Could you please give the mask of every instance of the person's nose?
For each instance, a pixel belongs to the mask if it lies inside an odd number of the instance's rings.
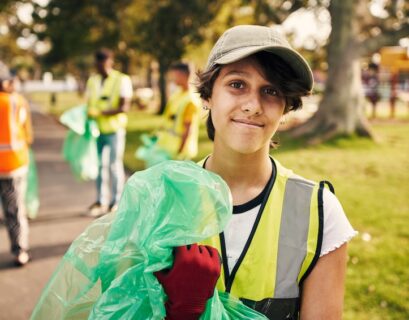
[[[262,113],[262,107],[261,98],[259,94],[257,93],[252,93],[243,103],[241,107],[241,110],[248,116],[254,115],[258,115]]]

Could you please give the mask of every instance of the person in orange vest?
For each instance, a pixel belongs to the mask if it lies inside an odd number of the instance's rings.
[[[11,244],[11,251],[15,258],[15,264],[19,266],[25,265],[30,259],[28,252],[28,234],[29,232],[24,200],[27,183],[27,176],[29,157],[29,146],[32,142],[32,133],[29,106],[26,100],[20,95],[14,92],[14,87],[15,81],[10,74],[4,74],[0,76],[0,195],[7,228]]]

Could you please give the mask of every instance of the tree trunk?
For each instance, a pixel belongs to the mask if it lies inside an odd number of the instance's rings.
[[[360,64],[355,35],[356,30],[354,14],[354,0],[332,0],[329,8],[332,20],[332,29],[329,41],[328,52],[328,78],[325,91],[317,112],[306,122],[297,127],[290,130],[289,134],[294,137],[306,136],[308,142],[312,144],[320,143],[339,135],[348,135],[357,134],[361,136],[371,137],[372,135],[367,121],[364,114],[364,100],[362,88]]]
[[[162,61],[159,61],[159,82],[160,102],[160,107],[158,113],[159,114],[163,114],[166,104],[167,100],[166,93],[166,73],[168,65]]]

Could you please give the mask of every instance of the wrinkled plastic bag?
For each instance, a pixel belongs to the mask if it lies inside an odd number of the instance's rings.
[[[98,165],[99,163],[97,151],[97,144],[96,140],[99,135],[99,131],[95,121],[87,118],[87,113],[85,104],[80,106],[75,107],[63,113],[60,118],[60,122],[69,128],[63,146],[63,157],[69,164],[72,171],[77,179],[85,181],[97,179],[98,171]]]
[[[147,168],[151,167],[164,161],[171,159],[171,155],[167,151],[157,145],[157,136],[153,135],[143,134],[140,137],[142,144],[135,152],[135,156],[136,158],[144,161]]]
[[[38,180],[37,171],[34,154],[31,148],[29,151],[29,164],[27,176],[27,187],[25,197],[27,215],[30,219],[34,219],[37,217],[40,201],[39,203],[38,188]]]
[[[83,104],[69,109],[62,114],[59,119],[59,121],[67,127],[74,132],[79,135],[83,135],[86,131],[85,124],[88,118],[87,113],[87,106]]]
[[[163,319],[165,315],[164,301],[166,297],[153,272],[170,267],[173,263],[172,247],[195,243],[221,232],[231,216],[232,208],[230,191],[224,181],[218,176],[191,162],[167,161],[149,169],[136,173],[129,178],[122,195],[117,213],[104,216],[92,223],[71,245],[43,292],[38,303],[33,312],[31,319]],[[230,299],[227,294],[219,294],[216,290],[213,298],[209,299],[206,310],[201,319],[264,319],[265,318],[235,299]]]

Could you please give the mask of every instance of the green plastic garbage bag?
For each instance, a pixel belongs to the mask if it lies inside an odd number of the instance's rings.
[[[69,109],[62,114],[59,119],[60,122],[66,126],[71,130],[77,134],[79,135],[83,135],[86,131],[86,129],[85,124],[88,119],[87,112],[87,106],[83,104]],[[96,136],[100,135],[99,134],[98,132]]]
[[[144,161],[147,168],[148,168],[166,160],[170,160],[171,158],[170,154],[161,148],[157,144],[157,137],[154,135],[142,134],[140,138],[143,144],[137,149],[135,153],[135,157]]]
[[[29,153],[29,164],[27,178],[27,187],[25,197],[26,208],[27,212],[27,216],[31,219],[35,219],[37,216],[39,207],[38,184],[37,170],[33,151],[30,148]]]
[[[77,179],[85,181],[97,179],[98,171],[98,162],[97,145],[96,140],[99,135],[99,131],[95,121],[87,118],[86,105],[80,105],[82,106],[75,107],[63,113],[60,118],[60,121],[69,128],[63,146],[63,157],[69,164],[72,171]]]
[[[194,243],[221,232],[231,216],[232,209],[230,192],[224,181],[218,176],[191,162],[165,161],[158,165],[135,174],[129,178],[122,195],[117,213],[104,216],[94,222],[72,243],[43,292],[38,303],[33,312],[31,319],[163,319],[165,315],[164,301],[166,297],[153,272],[172,266],[172,247]],[[237,301],[215,291],[214,297],[208,301],[206,310],[201,319],[266,319]]]

